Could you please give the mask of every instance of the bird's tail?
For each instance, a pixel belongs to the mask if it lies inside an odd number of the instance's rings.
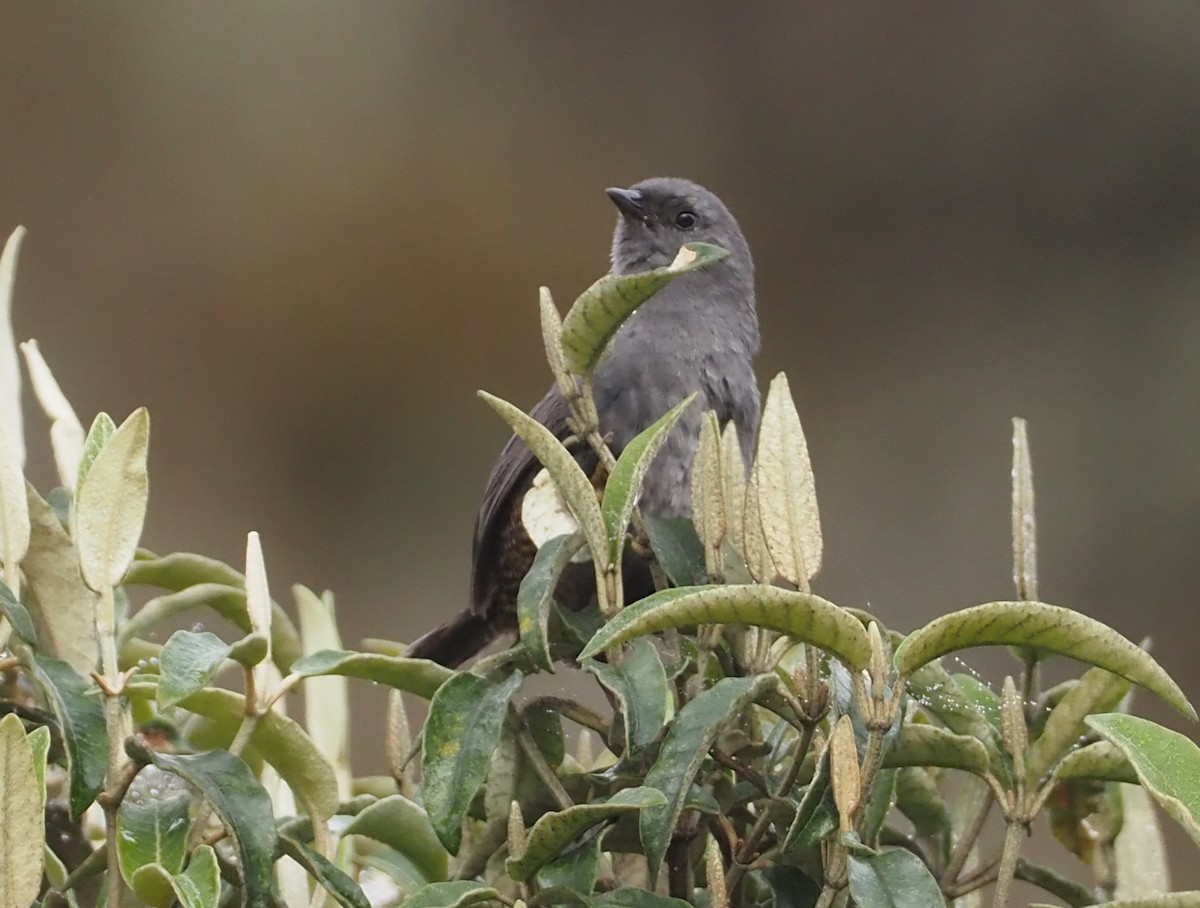
[[[405,653],[407,657],[429,659],[449,668],[456,668],[486,647],[495,637],[494,629],[486,617],[464,610],[450,621],[424,634],[410,645]]]

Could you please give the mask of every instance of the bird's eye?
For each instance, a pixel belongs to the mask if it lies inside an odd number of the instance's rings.
[[[698,219],[697,215],[693,212],[688,210],[678,212],[674,219],[675,225],[681,229],[685,230],[689,230],[694,227]]]

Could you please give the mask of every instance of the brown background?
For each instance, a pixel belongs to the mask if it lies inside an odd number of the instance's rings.
[[[479,493],[505,430],[472,393],[480,386],[527,406],[545,387],[536,322],[536,286],[548,283],[562,307],[605,269],[613,212],[601,189],[658,173],[693,177],[719,192],[739,217],[756,255],[764,338],[760,377],[789,372],[817,471],[829,556],[817,590],[907,629],[953,608],[1011,596],[1008,495],[1010,416],[1029,418],[1038,486],[1043,597],[1097,616],[1131,636],[1154,635],[1157,655],[1195,699],[1200,691],[1195,625],[1200,564],[1200,7],[1190,3],[944,5],[352,3],[65,4],[11,1],[0,6],[0,230],[29,227],[16,288],[16,333],[36,337],[82,417],[148,405],[154,417],[150,547],[201,551],[241,563],[247,530],[260,530],[276,595],[296,581],[337,592],[349,644],[366,635],[409,638],[464,604],[470,532]],[[360,710],[359,768],[379,769],[380,699],[372,693]],[[30,405],[31,475],[43,488],[53,479],[40,421]],[[996,685],[1008,663],[971,656],[971,663]],[[1200,885],[1193,857],[1179,855],[1180,881]],[[1169,714],[1143,694],[1140,704],[1158,719]]]

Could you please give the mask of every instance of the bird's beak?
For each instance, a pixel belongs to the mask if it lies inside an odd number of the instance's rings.
[[[645,199],[644,194],[636,190],[621,188],[607,188],[606,193],[619,210],[623,216],[631,220],[642,222],[647,222],[648,216],[645,206]]]

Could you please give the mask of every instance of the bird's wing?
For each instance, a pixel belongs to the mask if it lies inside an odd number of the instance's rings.
[[[523,440],[514,435],[507,442],[494,465],[487,484],[477,520],[473,542],[470,605],[472,611],[478,614],[486,612],[492,592],[494,568],[502,553],[496,551],[503,523],[509,518],[506,504],[511,495],[529,482],[541,466]],[[556,387],[552,387],[529,413],[561,440],[570,434],[567,422],[569,407]]]

